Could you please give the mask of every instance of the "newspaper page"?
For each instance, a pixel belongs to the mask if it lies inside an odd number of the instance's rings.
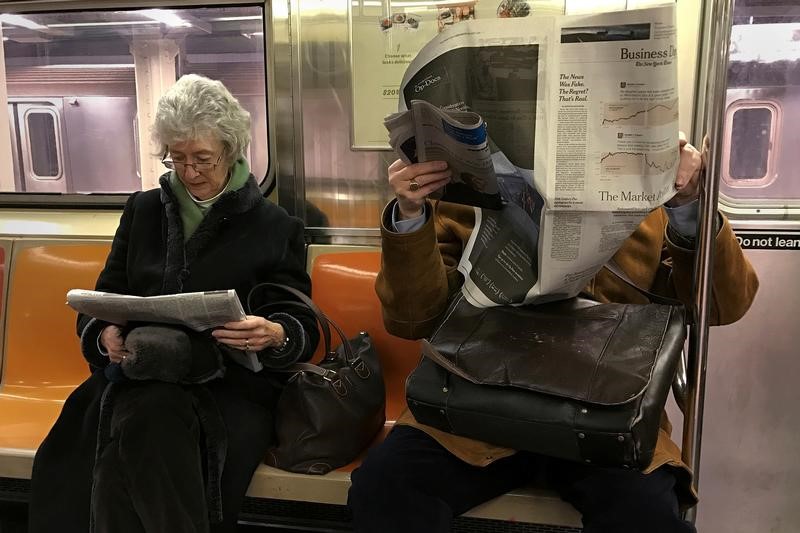
[[[235,290],[225,290],[144,297],[125,295],[91,290],[73,289],[67,292],[67,304],[78,312],[115,324],[123,325],[129,322],[149,322],[182,325],[196,331],[201,331],[220,326],[228,322],[242,320],[246,316]]]
[[[442,32],[422,50],[403,77],[400,111],[407,110],[413,99],[423,99],[444,110],[470,111],[479,114],[486,123],[489,148],[504,208],[498,210],[476,209],[476,225],[458,267],[465,277],[464,294],[474,306],[536,304],[577,295],[651,210],[661,205],[674,194],[674,181],[679,160],[678,143],[676,36],[674,4],[663,7],[592,15],[538,16],[499,21],[469,21]]]

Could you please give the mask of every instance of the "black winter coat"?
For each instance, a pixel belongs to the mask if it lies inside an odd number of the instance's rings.
[[[257,283],[270,282],[288,285],[310,295],[310,280],[305,269],[305,255],[302,224],[300,220],[289,216],[283,209],[264,199],[252,177],[242,189],[224,194],[211,208],[195,232],[185,244],[177,202],[172,194],[166,177],[162,177],[160,189],[133,194],[127,202],[106,263],[96,285],[96,290],[140,296],[147,296],[211,290],[235,289],[245,309],[248,293]],[[96,367],[105,366],[109,360],[97,351],[96,338],[107,324],[83,315],[78,318],[78,333],[82,338],[82,350],[89,363]],[[311,342],[296,356],[303,361],[311,356],[318,340],[318,334],[314,318],[310,311],[283,309],[300,321]],[[259,291],[253,307],[272,301],[291,300],[287,294],[273,291]],[[276,366],[287,366],[292,360]]]
[[[161,189],[132,194],[125,207],[105,266],[98,279],[96,290],[143,296],[234,288],[246,309],[247,294],[257,283],[270,282],[286,284],[310,295],[310,280],[305,270],[305,255],[302,222],[262,197],[252,176],[241,190],[226,193],[211,207],[192,237],[184,244],[182,225],[176,200],[165,177],[161,179]],[[83,352],[94,373],[69,396],[59,417],[35,456],[30,507],[30,533],[57,531],[83,533],[89,530],[90,500],[102,395],[109,384],[103,370],[109,360],[97,350],[97,337],[106,323],[81,315],[77,323]],[[281,387],[268,370],[255,374],[227,360],[228,371],[223,379],[199,386],[209,390],[222,416],[229,446],[222,481],[222,501],[226,524],[212,531],[231,531],[253,471],[263,457],[273,435],[272,427],[266,427]],[[293,316],[303,327],[306,335],[302,345],[289,346],[279,353],[260,353],[267,366],[279,367],[310,358],[319,339],[312,313],[293,307],[278,309],[268,307],[262,316],[279,311]],[[254,308],[271,301],[290,300],[291,296],[270,291],[259,291]],[[299,342],[296,335],[290,343]]]

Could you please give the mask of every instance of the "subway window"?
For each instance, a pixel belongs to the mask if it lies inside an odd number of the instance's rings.
[[[734,12],[734,24],[731,35],[720,189],[721,206],[732,214],[763,213],[771,208],[782,210],[800,208],[800,160],[797,155],[797,148],[800,144],[800,128],[796,127],[800,119],[800,19],[788,13],[784,16],[759,4],[737,1]]]
[[[57,133],[58,123],[55,113],[49,110],[29,110],[25,115],[26,133],[26,147],[30,161],[31,173],[35,179],[58,179],[61,175],[60,157],[58,143],[59,137]]]
[[[13,161],[0,171],[0,192],[125,193],[157,187],[159,176],[168,170],[160,163],[161,156],[150,135],[155,106],[160,96],[183,74],[197,73],[223,82],[252,117],[252,142],[247,155],[253,175],[262,180],[266,177],[269,161],[265,72],[264,15],[262,6],[204,7],[195,8],[36,13],[0,15],[3,57],[5,62],[5,84],[0,89],[1,114],[5,111],[10,130],[9,144]]]
[[[729,174],[732,179],[763,179],[767,174],[769,159],[770,138],[772,119],[772,111],[768,108],[754,108],[740,109],[734,112],[731,129],[731,137],[732,155],[730,159]]]
[[[733,104],[728,110],[729,136],[726,140],[729,151],[726,167],[723,171],[723,180],[732,187],[751,186],[763,186],[776,177],[774,170],[774,162],[776,134],[779,112],[778,106],[768,103],[752,102]]]

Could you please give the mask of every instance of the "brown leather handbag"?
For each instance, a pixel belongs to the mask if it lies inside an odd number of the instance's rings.
[[[270,307],[304,306],[313,312],[320,327],[326,355],[318,364],[298,363],[284,369],[271,371],[291,373],[277,403],[275,415],[276,444],[268,451],[265,462],[272,466],[301,474],[323,474],[352,462],[372,441],[385,423],[385,387],[379,357],[367,332],[363,332],[348,340],[343,331],[318,308],[316,304],[303,293],[285,285],[262,283],[253,289],[267,287],[278,288],[290,293],[299,301],[271,302]],[[331,349],[331,328],[336,332],[342,342],[337,348]]]
[[[406,381],[407,403],[417,421],[451,433],[519,450],[598,465],[643,469],[650,464],[655,450],[661,416],[680,359],[686,333],[684,306],[657,304],[603,304],[581,297],[536,306],[475,308],[460,295],[452,302],[443,320],[430,338],[422,341],[423,358]]]

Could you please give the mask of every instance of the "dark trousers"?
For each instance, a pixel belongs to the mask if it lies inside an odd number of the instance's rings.
[[[204,465],[205,437],[188,387],[158,382],[129,382],[116,385],[109,440],[103,447],[95,465],[99,394],[107,383],[101,372],[97,372],[71,395],[54,427],[37,453],[32,484],[29,532],[34,533],[86,533],[89,529],[89,514],[93,515],[96,533],[219,533],[236,531],[236,520],[253,473],[264,457],[273,437],[273,411],[280,389],[267,379],[231,364],[225,377],[206,384],[224,423],[227,440],[227,451],[221,477],[223,523],[209,524]]]
[[[370,450],[363,464],[352,473],[352,485],[347,502],[353,513],[354,531],[358,533],[444,533],[450,531],[453,518],[484,502],[545,475],[564,500],[574,505],[583,514],[583,533],[696,533],[695,527],[680,519],[677,496],[674,491],[675,476],[669,469],[663,468],[647,475],[631,470],[603,468],[552,459],[524,452],[496,461],[485,467],[476,467],[462,461],[450,453],[424,432],[408,426],[396,426],[382,444]]]
[[[200,423],[194,409],[192,395],[179,385],[157,382],[117,384],[122,390],[116,394],[110,425],[110,439],[103,447],[94,469],[94,488],[92,494],[92,511],[96,533],[168,531],[178,533],[209,533],[208,509],[205,495]]]

